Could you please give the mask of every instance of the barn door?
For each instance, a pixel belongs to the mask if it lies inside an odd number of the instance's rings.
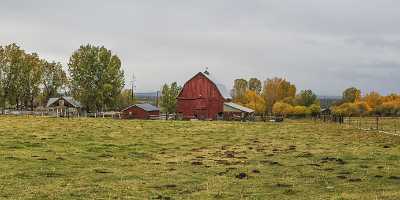
[[[208,115],[207,110],[205,109],[195,109],[194,111],[194,115],[196,119],[203,120],[207,119]]]

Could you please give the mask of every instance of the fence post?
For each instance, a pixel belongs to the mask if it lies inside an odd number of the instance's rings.
[[[379,130],[379,117],[377,115],[376,120],[376,130],[380,131]]]

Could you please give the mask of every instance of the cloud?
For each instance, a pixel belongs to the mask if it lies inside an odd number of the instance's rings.
[[[399,73],[400,27],[395,25],[400,17],[398,9],[400,2],[393,0],[370,1],[360,0],[343,0],[331,1],[309,0],[304,1],[268,0],[241,1],[237,0],[205,0],[201,1],[189,0],[180,0],[164,1],[160,0],[136,1],[121,0],[117,1],[93,0],[80,1],[76,0],[64,1],[43,0],[39,1],[19,0],[3,0],[0,9],[0,23],[2,27],[0,34],[0,45],[17,41],[25,50],[38,52],[43,57],[66,64],[73,51],[83,44],[89,43],[106,46],[121,57],[128,80],[134,72],[137,78],[137,88],[141,91],[150,91],[159,89],[164,82],[177,81],[182,84],[193,75],[206,67],[227,86],[231,87],[234,79],[256,77],[263,79],[275,76],[285,77],[295,83],[299,89],[312,89],[320,95],[336,95],[349,86],[358,86],[366,90],[375,90],[385,93],[399,91],[397,77]]]

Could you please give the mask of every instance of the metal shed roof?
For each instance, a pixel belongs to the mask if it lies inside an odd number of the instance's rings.
[[[76,108],[80,108],[81,106],[80,102],[76,101],[73,97],[65,96],[67,97],[62,97],[50,98],[47,103],[46,107],[49,107],[56,102],[61,99],[63,99],[72,105]]]
[[[47,103],[46,107],[49,107],[59,99],[60,98],[50,98]]]
[[[229,102],[225,102],[224,105],[240,111],[243,112],[249,113],[253,113],[255,111],[251,109],[240,105],[235,103]]]
[[[147,103],[142,103],[144,104],[134,104],[122,110],[123,111],[124,111],[128,109],[133,107],[137,107],[142,109],[148,112],[155,111],[159,111],[161,110],[157,107]]]

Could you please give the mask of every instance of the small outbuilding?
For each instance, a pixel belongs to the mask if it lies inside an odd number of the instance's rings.
[[[321,109],[321,110],[319,114],[319,118],[325,122],[332,119],[332,110],[329,108],[325,108]]]
[[[81,111],[81,106],[80,102],[76,100],[72,97],[66,96],[62,96],[64,97],[60,97],[50,98],[47,103],[46,107],[49,112],[55,114],[56,116],[67,117],[74,116],[78,116]]]
[[[251,109],[232,102],[225,102],[223,108],[223,118],[226,120],[250,120],[254,118],[254,115],[255,111]]]
[[[159,119],[160,117],[160,109],[157,107],[147,103],[143,103],[145,104],[134,104],[126,108],[121,111],[121,117],[124,119]]]
[[[320,114],[322,115],[326,115],[327,116],[331,115],[332,112],[330,108],[323,108],[322,110],[321,108]]]

